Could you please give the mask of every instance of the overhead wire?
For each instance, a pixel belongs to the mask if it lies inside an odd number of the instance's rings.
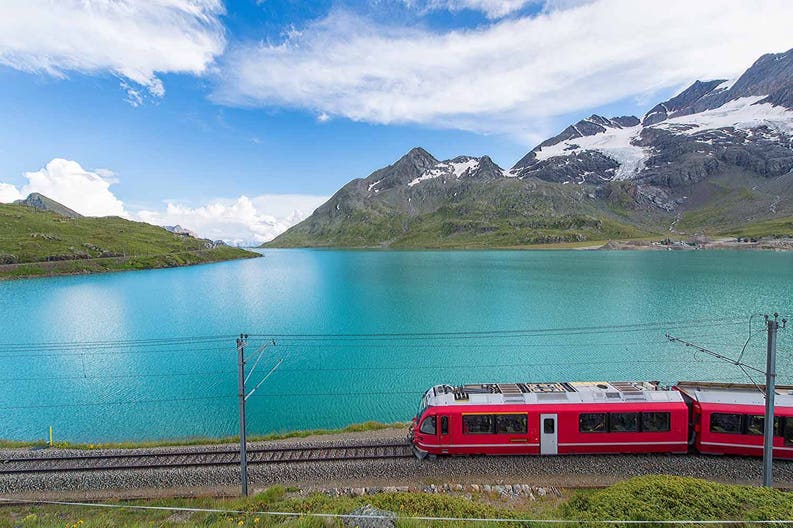
[[[672,321],[659,321],[618,325],[587,326],[564,328],[546,328],[442,332],[363,333],[339,333],[331,334],[291,333],[247,334],[251,337],[305,339],[390,339],[394,338],[409,339],[449,339],[511,337],[521,337],[543,335],[572,335],[607,332],[633,332],[645,329],[676,328],[701,325],[707,323],[714,325],[732,325],[744,320],[734,317]],[[77,341],[53,342],[0,343],[0,349],[73,349],[93,349],[182,345],[193,344],[201,342],[214,342],[234,339],[236,335],[193,336],[128,340]]]
[[[389,515],[365,515],[350,513],[298,512],[263,510],[247,510],[216,508],[199,508],[180,506],[154,506],[131,504],[97,503],[35,499],[0,498],[0,501],[9,503],[40,504],[108,509],[152,511],[228,514],[251,516],[289,517],[327,519],[358,520],[380,520],[393,522],[394,518]],[[618,519],[600,520],[521,518],[522,517],[503,518],[440,516],[398,516],[400,520],[429,522],[480,523],[509,523],[550,524],[565,525],[569,524],[582,525],[592,524],[599,525],[651,525],[655,524],[672,525],[721,525],[725,524],[752,525],[793,525],[793,520],[651,520],[647,519],[635,520],[631,519],[623,520]]]

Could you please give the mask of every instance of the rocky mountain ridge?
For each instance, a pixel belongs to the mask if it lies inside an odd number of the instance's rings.
[[[25,199],[18,200],[13,203],[26,206],[42,211],[48,211],[70,218],[81,218],[82,215],[60,203],[50,198],[39,193],[34,192],[29,194]]]
[[[271,245],[373,246],[392,245],[518,245],[550,241],[575,241],[617,236],[644,236],[674,232],[722,232],[770,219],[793,215],[793,51],[763,56],[736,80],[696,81],[680,94],[651,108],[641,119],[634,116],[605,117],[594,114],[568,127],[559,134],[537,145],[507,171],[487,157],[462,156],[440,161],[422,148],[414,148],[393,164],[345,185],[310,217],[277,238]]]

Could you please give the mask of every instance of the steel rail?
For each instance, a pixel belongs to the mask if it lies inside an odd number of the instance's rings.
[[[154,469],[189,467],[211,467],[239,465],[239,450],[181,450],[168,452],[103,454],[95,455],[75,455],[39,457],[22,457],[0,458],[0,475],[115,470]],[[380,443],[345,446],[322,445],[291,447],[253,448],[248,451],[248,463],[252,465],[279,463],[315,462],[327,462],[349,460],[367,460],[404,458],[413,457],[411,447],[405,443]]]

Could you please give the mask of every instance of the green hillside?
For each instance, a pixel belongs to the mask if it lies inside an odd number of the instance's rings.
[[[71,218],[49,211],[42,211],[20,204],[0,204],[0,278],[97,272],[172,267],[260,256],[256,253],[223,245],[216,246],[209,241],[171,233],[163,228],[140,222],[134,222],[117,217],[87,217]]]
[[[403,189],[382,191],[375,199],[355,196],[355,181],[316,211],[312,216],[287,231],[263,247],[323,247],[462,248],[502,248],[549,244],[572,244],[613,239],[654,238],[662,236],[664,228],[656,226],[649,228],[636,225],[608,203],[602,203],[583,194],[579,188],[539,181],[522,181],[504,178],[500,180],[484,182],[467,181],[449,182],[435,186],[435,182],[425,183],[426,193],[422,196],[410,188],[411,195],[402,196]]]

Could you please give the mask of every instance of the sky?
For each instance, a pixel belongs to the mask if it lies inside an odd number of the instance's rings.
[[[537,144],[587,115],[640,115],[696,80],[736,78],[762,54],[793,48],[793,3],[788,0],[645,0],[226,0],[1,0],[0,15],[0,202],[9,202],[37,191],[89,216],[115,215],[162,225],[181,225],[206,237],[238,244],[259,244],[304,218],[347,182],[390,164],[417,145],[443,160],[460,155],[488,156],[507,169]]]

